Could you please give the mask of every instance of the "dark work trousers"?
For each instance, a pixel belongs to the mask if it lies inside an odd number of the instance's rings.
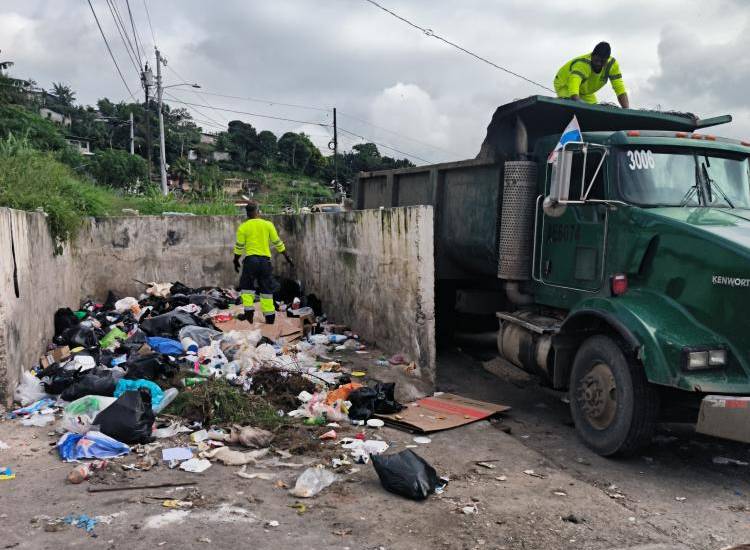
[[[243,266],[240,279],[240,289],[243,306],[246,311],[253,310],[256,293],[259,297],[262,311],[265,316],[275,315],[275,308],[273,298],[273,293],[277,288],[277,283],[273,275],[271,261],[269,257],[263,256],[246,256],[243,262]]]

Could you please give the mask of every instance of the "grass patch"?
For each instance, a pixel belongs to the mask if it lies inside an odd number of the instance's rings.
[[[247,425],[272,430],[287,424],[286,418],[278,415],[276,409],[265,399],[259,396],[248,394],[233,386],[223,379],[209,379],[207,382],[182,390],[165,412],[189,419],[201,421],[206,425],[223,425],[236,424]]]

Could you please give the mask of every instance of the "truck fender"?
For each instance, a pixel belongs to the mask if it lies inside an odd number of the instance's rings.
[[[625,353],[642,365],[649,382],[693,391],[695,375],[684,372],[681,365],[683,350],[690,346],[729,346],[726,341],[701,323],[676,301],[662,293],[649,289],[632,289],[625,294],[617,297],[593,297],[583,301],[571,312],[553,341],[555,352],[555,368],[553,380],[555,384],[567,385],[570,369],[577,349],[584,339],[596,333],[608,334],[618,339]]]
[[[571,313],[563,322],[558,333],[554,336],[552,340],[555,356],[552,385],[557,389],[567,388],[574,357],[579,347],[585,339],[596,334],[608,334],[618,337],[626,353],[633,358],[638,358],[641,345],[637,338],[613,313],[599,309],[591,308],[582,308]]]

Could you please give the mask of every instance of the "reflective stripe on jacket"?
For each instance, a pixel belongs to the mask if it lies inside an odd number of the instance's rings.
[[[609,79],[614,91],[617,96],[624,94],[626,90],[618,63],[614,57],[609,57],[602,70],[598,74],[593,71],[591,65],[591,54],[589,53],[572,59],[564,64],[556,74],[554,84],[559,97],[570,97],[574,95],[583,96],[590,96],[603,87]]]
[[[240,225],[237,231],[236,240],[234,247],[234,254],[250,256],[262,256],[271,257],[270,246],[273,246],[280,253],[285,251],[285,245],[281,240],[273,223],[267,220],[259,218],[253,218],[246,221]]]

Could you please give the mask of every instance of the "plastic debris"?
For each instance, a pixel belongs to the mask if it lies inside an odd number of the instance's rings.
[[[90,431],[85,434],[67,433],[62,436],[58,441],[56,445],[60,457],[65,461],[71,461],[88,458],[112,458],[130,453],[130,448],[125,444],[97,431]]]
[[[185,471],[192,473],[201,473],[211,467],[211,463],[209,460],[201,458],[193,458],[184,461],[180,464],[179,468]]]
[[[294,487],[289,491],[291,495],[300,498],[312,498],[339,479],[337,475],[324,468],[307,468],[297,479]]]

